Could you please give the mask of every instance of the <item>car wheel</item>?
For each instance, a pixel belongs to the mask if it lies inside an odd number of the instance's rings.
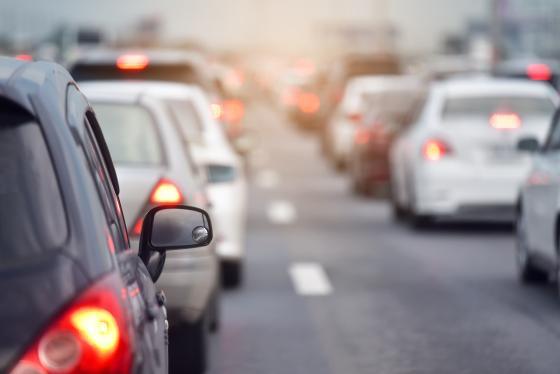
[[[393,217],[396,221],[401,222],[405,220],[407,216],[407,212],[405,208],[401,207],[398,203],[394,198],[391,199],[392,211]]]
[[[422,214],[418,214],[412,211],[409,215],[409,222],[412,228],[417,230],[429,228],[432,225],[434,221],[434,217],[430,215]]]
[[[169,365],[169,372],[172,374],[202,374],[206,371],[208,358],[209,322],[208,313],[204,313],[196,323],[181,323],[170,327]]]
[[[519,213],[516,222],[516,260],[518,277],[521,283],[528,284],[543,283],[547,281],[548,277],[544,271],[535,266],[531,259],[531,255],[528,247],[525,221],[521,213]]]
[[[222,283],[224,287],[229,288],[238,288],[242,284],[243,280],[244,267],[241,259],[236,261],[222,261],[221,265]]]

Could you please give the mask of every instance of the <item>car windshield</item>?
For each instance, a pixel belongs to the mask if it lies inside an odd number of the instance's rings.
[[[60,246],[65,242],[68,232],[65,211],[54,166],[42,131],[38,123],[24,111],[0,97],[0,243],[0,269],[24,265],[34,261],[47,252]]]
[[[459,120],[467,118],[477,118],[488,119],[493,115],[497,113],[514,113],[522,119],[535,118],[550,118],[554,112],[555,106],[551,99],[544,97],[518,96],[505,96],[454,97],[447,99],[444,106],[442,116],[445,121],[450,121]]]
[[[138,105],[100,102],[94,102],[93,105],[107,142],[114,162],[118,165],[141,166],[154,166],[164,164],[164,159],[158,130],[153,118],[148,110]]]

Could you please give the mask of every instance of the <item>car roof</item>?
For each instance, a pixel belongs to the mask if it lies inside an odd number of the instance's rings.
[[[58,109],[64,112],[65,108],[66,92],[68,84],[73,82],[72,78],[64,68],[56,63],[48,62],[28,62],[6,57],[0,57],[0,96],[6,97],[18,104],[32,114],[37,117],[36,107],[35,103],[44,108]],[[34,103],[30,101],[33,97]]]
[[[451,78],[447,80],[434,83],[432,86],[436,91],[444,93],[448,96],[461,95],[472,95],[476,96],[485,95],[502,95],[506,93],[510,95],[520,95],[546,97],[544,96],[554,97],[558,96],[553,89],[548,85],[542,82],[508,78],[496,78],[485,76],[477,77],[461,77]]]
[[[362,76],[358,76],[351,79],[348,84],[349,89],[356,91],[365,91],[393,89],[394,88],[400,89],[409,87],[412,88],[419,88],[423,82],[419,77],[412,75],[364,75]]]
[[[114,98],[127,99],[131,102],[138,101],[141,96],[146,96],[171,99],[191,99],[204,93],[198,86],[185,84],[162,81],[123,81],[119,80],[113,81],[108,81],[89,81],[80,84],[81,90],[89,97],[93,100],[103,98]]]

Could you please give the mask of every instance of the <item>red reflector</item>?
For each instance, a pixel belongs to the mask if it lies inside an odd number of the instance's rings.
[[[298,106],[300,111],[306,114],[311,114],[315,113],[319,110],[320,106],[320,99],[316,94],[312,93],[301,93],[298,97]]]
[[[146,68],[149,64],[149,60],[147,56],[140,54],[126,54],[128,55],[123,55],[118,58],[116,64],[117,68],[124,70],[142,70]]]
[[[29,54],[19,54],[15,56],[15,58],[21,61],[32,61],[33,59],[33,57]]]
[[[120,293],[114,291],[112,285],[118,282],[113,276],[99,282],[85,292],[53,323],[49,327],[31,347],[13,369],[11,374],[38,373],[127,373],[131,369],[132,355],[129,337],[127,331],[125,311],[120,300]]]
[[[176,184],[171,181],[163,179],[157,183],[152,192],[150,196],[150,203],[154,205],[171,204],[178,204],[183,201],[183,197],[179,189]]]
[[[355,133],[355,138],[354,136],[355,144],[360,145],[364,145],[368,143],[369,143],[371,136],[370,132],[368,130],[364,129],[358,129]]]
[[[437,161],[441,159],[445,156],[450,153],[450,148],[445,142],[436,139],[432,139],[427,141],[423,146],[422,153],[425,159],[431,161]]]
[[[239,123],[243,119],[245,111],[244,107],[244,103],[240,100],[234,99],[230,99],[232,100],[227,100],[223,101],[222,106],[222,118],[225,123],[230,124],[235,124]]]
[[[522,123],[521,119],[518,114],[514,113],[494,113],[490,118],[489,122],[492,127],[499,130],[512,130],[520,128]]]
[[[545,64],[532,64],[527,67],[527,74],[530,79],[538,81],[547,81],[551,79],[552,77],[552,72],[549,66]]]

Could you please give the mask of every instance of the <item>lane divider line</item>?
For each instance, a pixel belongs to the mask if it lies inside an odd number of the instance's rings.
[[[282,225],[291,224],[297,220],[297,211],[295,207],[291,202],[284,200],[278,200],[270,202],[267,207],[266,213],[268,220],[272,223]]]
[[[332,286],[323,267],[319,263],[307,262],[305,263],[294,263],[289,267],[289,271],[296,293],[303,296],[325,296],[331,294],[333,290]]]

